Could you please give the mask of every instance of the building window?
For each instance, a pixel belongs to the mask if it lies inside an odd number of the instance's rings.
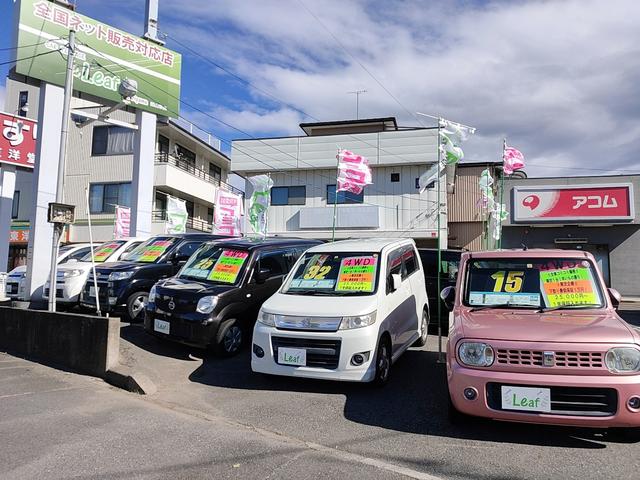
[[[125,127],[115,126],[96,126],[93,128],[92,149],[92,156],[103,155],[121,155],[132,154],[134,149],[134,131]]]
[[[394,183],[400,182],[400,173],[391,173],[391,182]]]
[[[19,94],[18,111],[18,115],[27,117],[28,111],[28,91],[21,91]]]
[[[155,210],[162,211],[166,211],[167,205],[167,195],[161,192],[156,192],[155,199]]]
[[[207,215],[207,221],[209,224],[213,224],[214,216],[214,209],[212,208],[208,208]]]
[[[185,205],[187,212],[189,218],[194,218],[194,204],[192,201],[186,200],[185,201]]]
[[[175,148],[176,156],[180,161],[185,163],[190,166],[195,168],[196,164],[196,154],[188,149],[177,144],[176,143]]]
[[[104,213],[114,213],[116,205],[130,207],[131,205],[131,183],[102,183],[100,184],[91,184],[89,194],[90,212],[95,214]]]
[[[12,219],[17,219],[19,214],[20,191],[15,191],[14,193],[12,205]]]
[[[158,135],[157,144],[157,152],[165,155],[169,153],[170,147],[170,140],[166,137],[162,135]]]
[[[436,181],[432,181],[425,187],[428,189],[430,189],[434,187],[436,183]],[[419,177],[415,178],[415,187],[416,189],[420,189]]]
[[[216,179],[219,183],[221,180],[221,168],[213,163],[209,163],[209,175],[211,179]]]
[[[288,186],[286,187],[273,187],[271,190],[271,205],[305,205],[306,201],[306,186]]]
[[[356,204],[363,203],[364,199],[364,190],[359,194],[355,194],[351,192],[345,191],[339,191],[337,197],[337,202],[335,195],[336,185],[327,185],[327,204]]]

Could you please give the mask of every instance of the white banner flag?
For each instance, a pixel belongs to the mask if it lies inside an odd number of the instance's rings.
[[[131,236],[130,235],[130,216],[131,212],[129,207],[116,206],[116,216],[114,228],[114,239],[119,239]]]
[[[171,196],[167,196],[167,210],[166,233],[175,234],[186,233],[186,226],[188,215],[186,208],[186,201]]]

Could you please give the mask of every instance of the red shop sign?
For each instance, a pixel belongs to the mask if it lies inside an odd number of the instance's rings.
[[[23,117],[0,112],[0,163],[6,163],[28,168],[34,168],[35,162],[36,143],[37,135],[37,123],[33,120]]]
[[[513,187],[513,223],[540,223],[558,221],[627,221],[635,219],[634,208],[633,186],[629,184],[590,184],[579,186],[558,186],[550,185],[525,187],[521,186]]]

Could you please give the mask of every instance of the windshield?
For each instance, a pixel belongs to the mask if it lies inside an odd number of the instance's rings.
[[[178,274],[179,278],[205,281],[226,284],[234,284],[238,281],[249,256],[249,252],[245,250],[227,248],[214,244],[208,245],[206,244],[193,254]]]
[[[124,256],[121,260],[134,262],[155,263],[172,245],[176,243],[178,239],[174,237],[155,237],[141,244],[129,253]]]
[[[313,295],[368,295],[374,293],[377,287],[378,253],[306,253],[299,262],[295,271],[281,291],[286,294]]]
[[[117,250],[126,242],[122,241],[112,241],[103,244],[94,249],[94,260],[96,263],[100,263],[104,262]],[[92,262],[92,257],[91,252],[90,252],[79,261],[86,262]]]
[[[596,271],[589,260],[570,258],[544,258],[540,258],[471,260],[469,264],[466,283],[467,287],[464,302],[468,306],[480,307],[489,306],[510,306],[537,309],[542,308],[600,308],[604,306],[604,299]]]

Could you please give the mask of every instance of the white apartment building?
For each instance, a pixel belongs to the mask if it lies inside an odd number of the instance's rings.
[[[86,242],[89,238],[86,196],[88,192],[94,242],[100,242],[112,239],[115,219],[114,211],[115,205],[129,206],[133,164],[134,130],[97,121],[81,127],[77,123],[105,108],[76,92],[71,105],[72,111],[65,169],[64,203],[75,205],[76,222],[66,230],[65,242]],[[213,220],[216,189],[221,188],[241,194],[242,192],[227,183],[230,167],[230,158],[220,151],[219,141],[185,122],[171,119],[158,119],[154,176],[148,180],[154,183],[153,218],[152,233],[165,233],[167,194],[186,201],[189,218],[187,225],[188,231],[211,232]],[[10,248],[9,269],[26,261],[30,217],[34,200],[33,173],[29,170],[19,169],[16,180]],[[6,82],[5,111],[18,113],[33,119],[38,118],[39,83],[11,72]],[[134,110],[123,109],[110,114],[110,119],[130,123],[135,122]]]
[[[398,126],[395,117],[381,118],[300,124],[305,135],[289,137],[242,140],[233,140],[231,156],[233,171],[246,177],[259,174],[270,174],[274,184],[271,193],[271,205],[268,212],[268,234],[328,239],[332,238],[338,148],[347,149],[368,158],[373,176],[373,184],[366,187],[361,195],[339,191],[337,201],[336,238],[363,237],[413,237],[419,246],[435,246],[438,233],[437,190],[434,186],[420,194],[417,179],[438,159],[438,128],[403,128]],[[447,246],[446,185],[442,174],[440,199],[441,207],[441,235],[443,249]],[[251,185],[247,182],[246,199],[251,196]]]

